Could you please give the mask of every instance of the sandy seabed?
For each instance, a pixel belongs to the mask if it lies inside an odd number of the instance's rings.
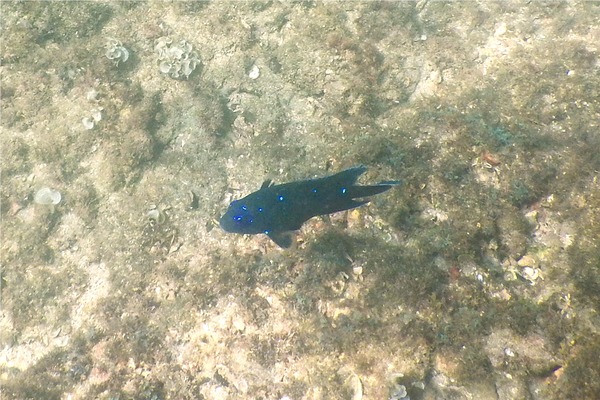
[[[0,382],[2,399],[502,399],[593,399],[600,390],[600,182],[600,2],[437,2],[4,2],[0,3],[1,183],[1,245]],[[217,221],[231,201],[258,189],[265,178],[278,183],[326,175],[360,163],[370,167],[361,182],[401,179],[403,185],[374,198],[370,205],[305,223],[291,249],[281,250],[263,235],[247,236],[223,233]],[[58,203],[40,200],[40,192],[61,194]]]

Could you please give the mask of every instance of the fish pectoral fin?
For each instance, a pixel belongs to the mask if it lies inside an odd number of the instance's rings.
[[[292,233],[290,232],[271,232],[266,235],[273,241],[282,248],[288,248],[291,246],[292,242]]]
[[[268,188],[268,187],[272,186],[273,183],[271,179],[266,179],[262,184],[260,189]]]

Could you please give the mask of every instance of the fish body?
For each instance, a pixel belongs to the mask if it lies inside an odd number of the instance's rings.
[[[286,248],[291,245],[291,237],[290,232],[300,229],[303,223],[315,216],[324,215],[355,208],[367,203],[366,197],[378,194],[388,190],[400,182],[396,181],[383,182],[370,186],[363,186],[355,185],[356,179],[366,171],[366,166],[357,166],[326,177],[275,185],[269,180],[265,181],[259,190],[231,203],[226,212],[220,219],[220,226],[227,232],[245,234],[265,234],[281,247]]]

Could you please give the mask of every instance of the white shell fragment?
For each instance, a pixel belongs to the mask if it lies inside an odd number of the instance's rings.
[[[168,61],[161,61],[159,65],[159,69],[161,73],[166,74],[167,74],[170,72],[171,68],[171,63]]]
[[[62,198],[61,193],[58,191],[47,187],[43,187],[37,191],[34,196],[34,201],[36,204],[47,205],[55,205],[59,204]]]
[[[102,117],[102,108],[99,108],[92,110],[91,116],[93,120],[97,122],[101,121]]]
[[[98,96],[99,92],[94,89],[92,89],[88,91],[86,95],[86,99],[89,101],[96,101],[98,100]]]
[[[89,117],[85,117],[82,119],[82,123],[85,129],[87,130],[91,130],[93,129],[95,124],[93,119]]]
[[[248,75],[250,79],[254,79],[253,80],[257,79],[260,75],[260,71],[258,67],[259,66],[253,65],[250,70]]]
[[[520,275],[525,279],[532,285],[534,285],[537,279],[540,278],[540,271],[538,268],[528,267],[523,267]]]
[[[126,62],[129,57],[129,51],[123,46],[121,42],[115,39],[109,38],[105,46],[106,51],[105,52],[106,57],[112,60],[116,60],[117,64],[120,62]]]
[[[406,387],[404,385],[396,384],[392,391],[391,395],[388,400],[410,400]]]
[[[160,211],[157,209],[151,209],[153,210],[149,210],[146,214],[146,217],[151,220],[158,221],[160,216]]]
[[[102,115],[103,107],[93,109],[90,113],[90,115],[83,118],[82,119],[82,123],[85,129],[87,130],[91,130],[94,128],[95,124],[101,121],[102,119]]]

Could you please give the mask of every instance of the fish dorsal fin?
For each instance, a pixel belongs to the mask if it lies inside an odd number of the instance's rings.
[[[260,189],[268,188],[269,187],[273,185],[271,184],[273,184],[271,179],[266,179],[262,184]]]

